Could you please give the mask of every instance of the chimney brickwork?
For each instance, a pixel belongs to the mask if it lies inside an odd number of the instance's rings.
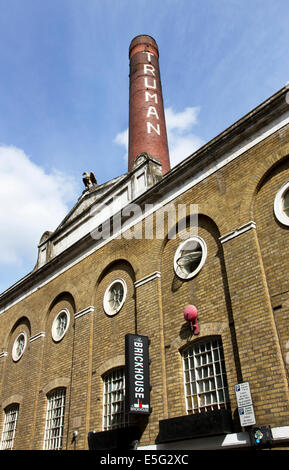
[[[156,158],[161,162],[163,174],[170,170],[170,163],[165,119],[161,84],[158,57],[159,59],[158,47],[155,41],[152,37],[145,35],[140,35],[133,39],[130,45],[129,51],[130,63],[130,90],[129,113],[129,160],[128,169],[130,171],[137,156],[144,152]]]

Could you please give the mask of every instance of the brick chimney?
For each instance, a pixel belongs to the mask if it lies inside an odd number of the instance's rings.
[[[158,159],[162,165],[162,173],[164,174],[170,170],[170,164],[163,101],[158,58],[159,58],[158,47],[154,39],[147,35],[141,35],[134,38],[131,43],[129,48],[130,68],[129,123],[129,156],[128,169],[131,170],[134,162],[138,155],[146,153]]]

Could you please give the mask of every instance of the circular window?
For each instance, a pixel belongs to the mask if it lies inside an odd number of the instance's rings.
[[[60,341],[64,336],[68,328],[70,321],[70,315],[68,310],[66,309],[62,309],[56,316],[53,322],[52,327],[52,336],[55,342],[56,341]]]
[[[282,186],[276,195],[274,203],[274,212],[277,219],[284,225],[285,225],[289,226],[289,182],[288,182]]]
[[[26,347],[27,343],[27,336],[25,332],[23,330],[17,337],[14,342],[12,350],[12,358],[15,362],[19,360],[22,356]]]
[[[207,249],[204,240],[199,237],[195,236],[195,237],[190,238],[181,243],[176,251],[174,258],[174,268],[176,275],[182,279],[189,279],[196,275],[200,270],[204,264],[207,254]]]
[[[103,302],[103,306],[106,314],[110,316],[114,315],[119,312],[123,305],[125,300],[127,291],[126,284],[122,279],[116,279],[108,286],[105,292]]]

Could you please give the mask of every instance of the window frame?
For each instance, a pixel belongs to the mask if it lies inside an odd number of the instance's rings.
[[[216,335],[198,339],[185,348],[181,351],[182,361],[184,392],[186,414],[195,414],[218,410],[222,408],[228,408],[230,404],[229,398],[227,378],[222,340],[221,336]],[[211,356],[211,361],[206,362],[206,358]],[[210,344],[210,348],[206,349],[208,344]],[[216,400],[212,400],[215,394]],[[223,395],[223,399],[219,398]],[[205,355],[207,356],[204,360]]]
[[[47,400],[46,407],[46,413],[44,434],[43,443],[43,450],[62,450],[63,446],[64,430],[64,422],[66,407],[66,387],[58,387],[48,392],[46,396]],[[57,400],[60,400],[60,405],[57,406]],[[60,410],[60,414],[58,414],[58,410]]]
[[[125,366],[121,366],[112,369],[104,374],[102,375],[103,383],[103,396],[102,431],[108,431],[121,428],[128,426],[129,422],[129,416],[125,409]],[[122,382],[122,387],[117,389],[113,390],[113,381],[118,382],[121,380]],[[113,421],[115,416],[121,416],[114,424]],[[121,400],[116,396],[117,392],[121,395]],[[117,411],[113,412],[113,407],[115,407]],[[120,410],[118,409],[118,405],[120,405]]]
[[[116,315],[122,308],[125,302],[127,293],[127,287],[126,283],[123,279],[119,278],[117,278],[112,281],[107,287],[104,294],[103,301],[103,307],[106,314],[111,317],[112,316]],[[109,299],[108,300],[109,293],[115,283],[116,285],[117,283],[121,283],[123,290],[123,297],[119,305],[116,310],[112,311],[108,305]]]
[[[207,256],[207,247],[205,242],[201,237],[197,236],[193,236],[186,239],[181,242],[178,247],[175,253],[174,258],[174,271],[175,273],[180,279],[185,280],[189,280],[196,276],[204,266]],[[202,250],[202,254],[200,262],[196,269],[186,276],[182,275],[180,271],[180,267],[177,265],[177,261],[180,257],[180,253],[188,242],[196,242],[200,244]]]
[[[60,342],[63,338],[67,332],[70,324],[70,313],[68,309],[64,308],[58,312],[53,321],[51,329],[51,333],[52,337],[55,342]],[[56,333],[57,325],[57,321],[59,317],[62,313],[65,313],[67,317],[67,323],[65,328],[61,335],[59,337]]]
[[[22,357],[27,346],[28,340],[26,332],[23,329],[17,336],[15,339],[13,343],[12,350],[12,358],[14,362],[18,362]],[[22,335],[24,338],[24,345],[22,350],[20,354],[16,354],[17,346],[17,342]]]
[[[0,450],[13,450],[17,425],[18,418],[19,412],[19,403],[12,403],[5,407],[4,411],[5,417],[4,415],[4,420],[0,444]],[[5,436],[12,432],[12,437],[7,440]],[[10,426],[12,422],[13,427],[9,429],[9,424]],[[11,418],[9,421],[9,416]]]

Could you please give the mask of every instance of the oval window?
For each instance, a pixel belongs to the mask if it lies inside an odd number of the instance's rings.
[[[26,347],[27,343],[27,336],[25,332],[23,330],[17,337],[14,342],[12,350],[12,358],[14,362],[17,362],[22,356]]]
[[[55,342],[56,341],[60,341],[64,336],[69,326],[70,320],[70,315],[68,310],[66,309],[62,309],[56,316],[53,322],[52,327],[52,336]]]
[[[206,245],[203,239],[199,237],[195,236],[190,238],[186,240],[181,243],[176,251],[174,259],[174,268],[176,275],[182,279],[189,279],[193,277],[200,271],[204,264],[207,254],[207,250]]]
[[[103,301],[103,305],[106,315],[112,316],[119,312],[123,305],[125,300],[127,291],[126,284],[122,279],[116,279],[108,286],[105,292]]]

